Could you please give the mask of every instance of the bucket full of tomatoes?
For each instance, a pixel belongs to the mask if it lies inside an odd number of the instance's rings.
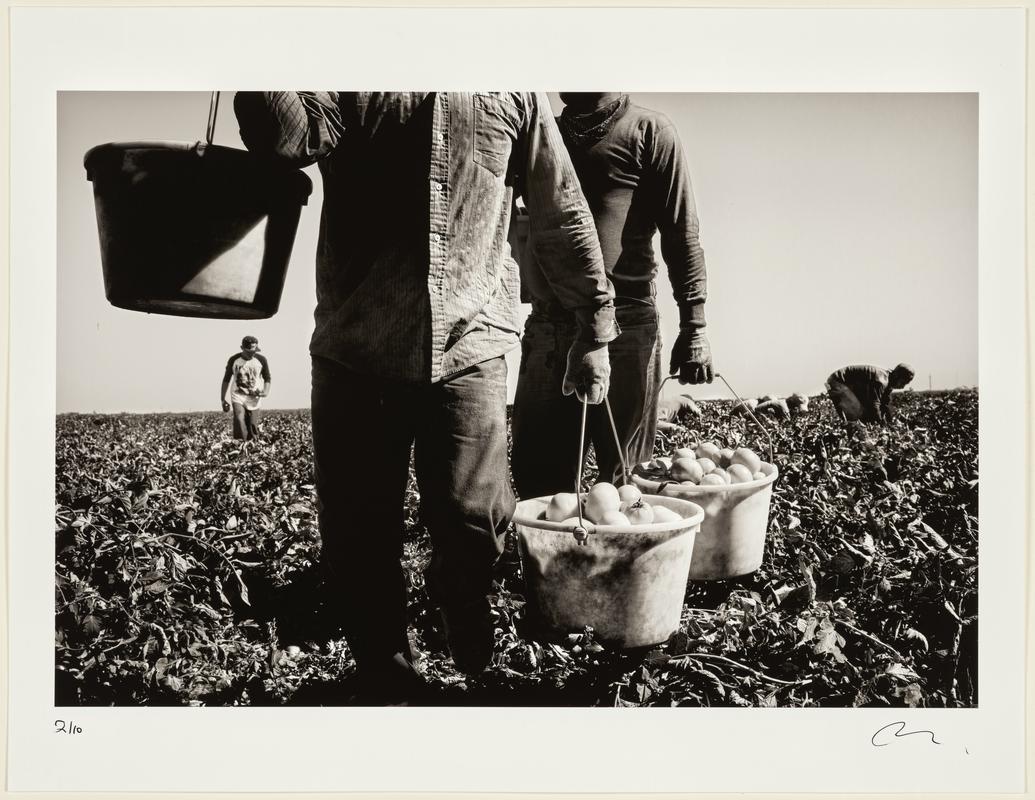
[[[529,611],[536,626],[554,635],[580,631],[589,625],[601,641],[617,648],[633,648],[661,644],[678,630],[695,539],[705,514],[696,503],[665,495],[646,496],[630,482],[618,487],[602,482],[581,493],[581,462],[575,492],[520,500],[514,516]],[[587,409],[583,405],[583,436]]]
[[[716,442],[692,442],[689,446],[675,449],[670,457],[661,457],[634,467],[632,483],[645,494],[677,498],[695,503],[703,509],[705,516],[696,540],[689,576],[694,580],[716,580],[737,577],[756,571],[763,561],[773,487],[779,473],[774,461],[771,441],[769,447],[769,461],[764,461],[749,447],[725,448]],[[748,412],[768,438],[768,433],[752,412]]]

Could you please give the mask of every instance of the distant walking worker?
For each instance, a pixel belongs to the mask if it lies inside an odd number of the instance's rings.
[[[891,371],[874,366],[864,365],[847,366],[831,374],[826,381],[826,389],[838,415],[845,421],[879,422],[886,425],[890,420],[890,403],[892,391],[906,387],[914,378],[914,371],[907,364],[899,364]]]
[[[660,232],[661,249],[680,314],[680,332],[672,347],[669,369],[683,384],[712,382],[711,352],[705,330],[706,274],[695,201],[684,153],[674,125],[664,115],[632,104],[628,95],[617,93],[560,93],[565,107],[557,122],[595,221],[607,275],[614,287],[619,337],[610,344],[611,380],[609,398],[620,441],[630,463],[650,459],[656,432],[662,360],[654,282],[658,269],[652,239]],[[514,407],[512,468],[518,493],[524,498],[571,490],[576,476],[581,404],[559,391],[565,367],[565,354],[576,332],[574,315],[561,306],[544,274],[542,259],[524,258],[521,289],[533,306],[522,338],[522,357]],[[621,476],[621,463],[605,408],[590,408],[587,437],[594,444],[601,480],[613,481]],[[527,250],[536,251],[533,231]]]
[[[221,386],[220,395],[223,412],[233,410],[233,438],[248,441],[255,438],[259,432],[259,410],[262,398],[268,396],[271,384],[271,377],[267,359],[261,353],[255,336],[245,336],[241,343],[241,350],[228,359]],[[230,402],[226,400],[230,390]]]

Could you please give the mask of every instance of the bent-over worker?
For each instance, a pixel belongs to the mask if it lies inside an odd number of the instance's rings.
[[[839,416],[846,421],[878,422],[885,425],[889,420],[892,390],[906,387],[914,378],[914,371],[907,364],[900,364],[891,370],[868,365],[857,365],[847,366],[831,374],[826,381],[827,392]]]

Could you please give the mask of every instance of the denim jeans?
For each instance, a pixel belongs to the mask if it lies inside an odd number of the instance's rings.
[[[232,403],[233,421],[233,438],[238,439],[249,440],[257,437],[259,432],[259,423],[260,413],[259,409],[248,410],[242,403]]]
[[[609,341],[613,336],[613,292],[603,268],[594,222],[545,92],[238,92],[233,101],[247,149],[297,167],[318,163],[324,189],[317,255],[315,328],[309,352],[350,364],[366,373],[417,381],[429,376],[436,380],[509,351],[517,343],[519,272],[506,244],[516,186],[520,187],[535,232],[540,278],[576,306],[590,340]]]
[[[403,383],[356,373],[335,362],[314,355],[312,365],[312,414],[316,485],[322,549],[322,567],[334,608],[341,613],[346,637],[360,670],[381,664],[399,654],[410,657],[407,633],[407,581],[402,567],[405,500],[412,448],[420,501],[420,514],[432,541],[432,555],[425,577],[429,593],[441,607],[461,607],[482,599],[491,591],[493,567],[500,554],[515,503],[508,476],[506,414],[507,370],[504,357],[484,361],[434,384]]]
[[[518,495],[527,498],[574,490],[579,456],[578,448],[582,403],[573,395],[564,397],[561,390],[568,352],[575,335],[574,321],[534,310],[526,322],[518,384],[514,403],[512,468]],[[611,368],[609,400],[628,466],[651,458],[656,428],[658,394],[661,378],[661,344],[656,306],[633,304],[616,307],[616,317],[622,334],[608,345]],[[586,445],[594,444],[601,480],[613,481],[621,479],[621,463],[604,404],[588,407]]]

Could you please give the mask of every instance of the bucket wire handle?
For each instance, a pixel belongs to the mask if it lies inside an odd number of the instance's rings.
[[[759,419],[741,397],[730,384],[723,374],[715,373],[714,377],[721,379],[732,395],[736,398],[759,428],[761,430],[767,441],[769,452],[769,464],[775,464],[774,451],[773,445],[769,430]],[[678,374],[672,374],[663,379],[658,391],[658,397],[660,398],[663,387],[667,381],[677,378]]]
[[[609,401],[609,397],[605,396],[604,400],[611,430],[612,431],[617,451],[622,468],[622,485],[628,484],[630,473],[626,460],[626,456],[617,431],[616,425]]]
[[[582,512],[582,479],[585,455],[585,438],[588,409],[588,399],[583,396],[575,491],[579,524],[577,528],[573,531],[573,535],[580,545],[585,544],[589,534],[584,522]],[[606,408],[611,430],[615,440],[616,447],[622,467],[622,479],[623,485],[628,483],[630,474],[623,449],[619,437],[608,397],[605,394],[604,403]]]
[[[584,455],[585,434],[588,404],[587,399],[583,396],[579,445],[575,491],[578,520],[578,527],[572,532],[579,545],[584,545],[588,538],[588,531],[585,526],[582,514],[582,494],[581,490]]]
[[[210,102],[206,132],[206,141],[207,145],[212,145],[214,137],[216,121],[218,112],[220,93],[218,90],[211,93]]]
[[[728,382],[724,375],[716,372],[714,377],[720,378],[730,391],[749,414],[752,419],[761,430],[767,441],[769,452],[769,464],[775,464],[774,451],[772,440],[768,429],[759,419],[750,408]]]

